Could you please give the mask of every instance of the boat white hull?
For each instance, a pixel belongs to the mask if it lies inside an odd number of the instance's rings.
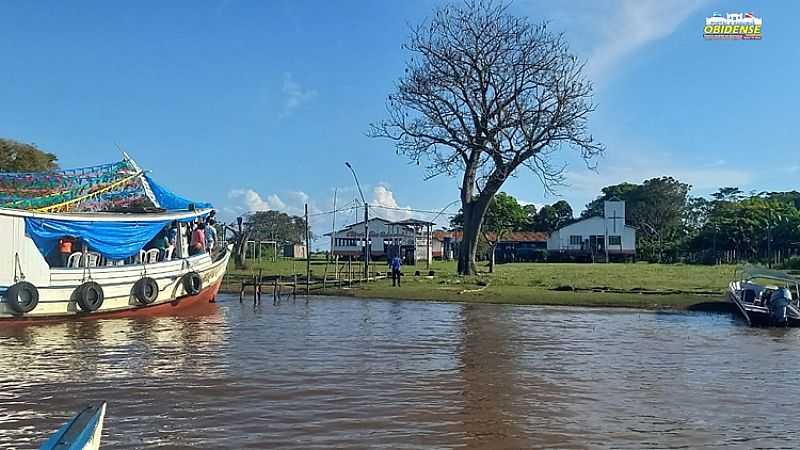
[[[95,317],[122,316],[136,313],[145,310],[169,310],[181,303],[204,299],[211,302],[216,294],[227,267],[230,251],[226,251],[224,255],[213,260],[208,253],[187,258],[153,264],[71,269],[55,268],[50,270],[49,286],[36,286],[39,294],[39,301],[34,310],[24,314],[14,311],[4,297],[0,302],[0,320],[23,320],[74,317]],[[89,313],[82,311],[75,298],[78,287],[89,281],[99,284],[103,291],[104,297],[103,303],[96,311]],[[151,304],[143,305],[134,295],[134,284],[144,277],[152,278],[158,285],[157,296]],[[192,293],[186,291],[183,278],[188,272],[197,272],[202,280],[200,292]]]

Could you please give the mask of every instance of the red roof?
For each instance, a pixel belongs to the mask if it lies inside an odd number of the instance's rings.
[[[545,242],[549,239],[549,234],[544,232],[520,231],[505,233],[502,237],[501,242]],[[463,231],[434,231],[431,236],[437,240],[442,241],[445,237],[449,237],[456,241],[460,241],[463,235]],[[487,233],[490,239],[494,240],[496,234],[492,233]]]
[[[499,242],[545,242],[549,239],[549,234],[544,232],[522,231],[516,231],[503,234]],[[495,240],[495,233],[487,233],[489,240]]]

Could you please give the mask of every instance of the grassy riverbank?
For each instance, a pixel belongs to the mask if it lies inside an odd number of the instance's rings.
[[[402,288],[391,287],[391,280],[385,279],[363,284],[355,284],[352,289],[328,289],[325,293],[370,298],[523,304],[630,307],[657,309],[661,308],[684,309],[695,305],[724,299],[724,290],[733,273],[734,266],[667,265],[642,263],[632,264],[599,264],[523,263],[498,265],[494,274],[488,274],[486,265],[480,265],[478,276],[463,277],[457,276],[455,262],[436,262],[431,266],[436,276],[430,277],[413,275],[417,269],[424,275],[428,272],[426,265],[404,267]],[[282,260],[277,262],[264,262],[253,264],[245,271],[230,270],[224,289],[230,292],[238,292],[240,280],[262,270],[264,275],[288,275],[305,272],[305,261]],[[320,260],[312,260],[312,273],[317,278],[326,273],[329,279],[333,277],[333,267]],[[385,266],[377,263],[371,271],[385,271]]]

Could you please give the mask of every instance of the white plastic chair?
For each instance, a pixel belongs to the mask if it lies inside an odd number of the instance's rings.
[[[81,252],[75,252],[70,255],[67,261],[67,263],[66,267],[69,268],[79,268],[81,264],[82,254]]]
[[[175,249],[175,245],[171,245],[165,249],[165,252],[164,261],[171,261]]]
[[[146,250],[143,261],[147,264],[153,264],[158,262],[160,254],[160,250],[158,249],[151,249],[147,251]]]
[[[86,256],[86,262],[85,267],[97,267],[99,262],[101,258],[101,254],[94,252],[88,252]]]

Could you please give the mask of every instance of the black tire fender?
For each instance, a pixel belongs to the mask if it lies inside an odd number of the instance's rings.
[[[20,314],[24,314],[32,311],[38,305],[39,295],[37,288],[32,283],[25,281],[19,281],[7,289],[5,296],[5,300],[6,302],[12,310]]]
[[[157,283],[153,278],[147,277],[143,277],[134,284],[133,291],[134,296],[139,304],[144,305],[148,305],[152,303],[157,299],[159,291],[159,287]]]
[[[94,312],[102,306],[104,299],[104,293],[102,288],[98,283],[92,282],[85,282],[77,288],[75,293],[78,306],[85,312]]]
[[[195,295],[199,294],[202,289],[202,283],[203,285],[202,277],[196,272],[192,271],[185,274],[182,279],[183,287],[186,293],[190,295]]]

